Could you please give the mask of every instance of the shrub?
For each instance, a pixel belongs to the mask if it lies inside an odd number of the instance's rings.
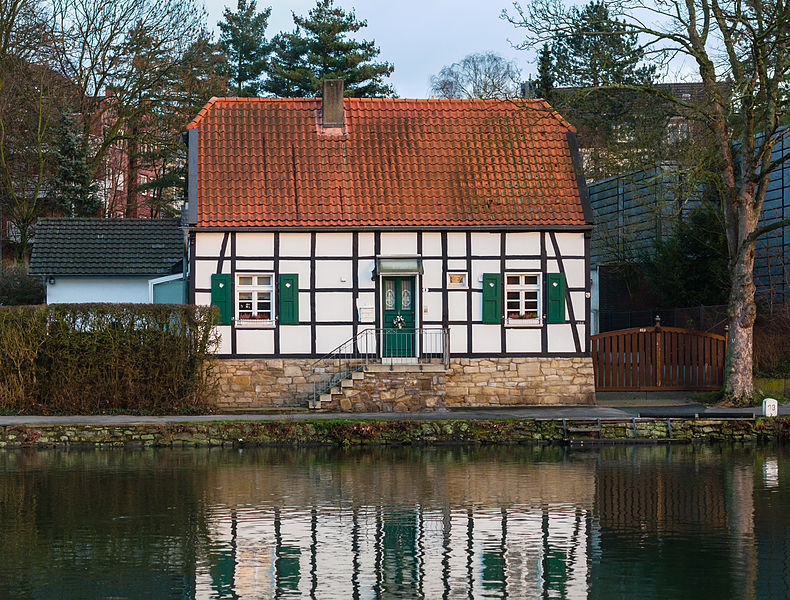
[[[45,292],[42,280],[38,277],[29,276],[25,265],[19,264],[0,269],[0,306],[29,305],[44,303]]]
[[[25,412],[64,412],[88,414],[121,411],[150,412],[164,414],[205,407],[210,395],[210,357],[217,343],[212,328],[214,308],[178,305],[107,304],[57,304],[46,306],[0,307],[0,408],[6,411]]]
[[[771,310],[762,306],[758,310],[758,315],[754,328],[753,353],[753,365],[755,373],[760,376],[769,377],[790,377],[790,301],[782,306],[775,307]]]

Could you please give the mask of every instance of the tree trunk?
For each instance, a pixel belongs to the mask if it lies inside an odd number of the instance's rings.
[[[735,406],[748,406],[753,401],[753,326],[756,318],[755,287],[753,280],[755,249],[754,241],[746,241],[746,236],[737,234],[746,231],[747,235],[756,228],[757,219],[750,215],[750,210],[741,211],[739,222],[741,232],[733,232],[740,243],[731,265],[732,280],[728,306],[728,322],[729,326],[725,367],[724,401]]]

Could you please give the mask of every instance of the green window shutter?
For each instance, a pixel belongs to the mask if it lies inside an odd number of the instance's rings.
[[[566,284],[564,274],[558,273],[548,273],[546,276],[546,286],[547,290],[546,295],[547,305],[546,314],[547,316],[546,323],[566,323],[565,306]]]
[[[218,307],[220,313],[216,324],[223,325],[228,325],[231,321],[231,309],[232,305],[231,296],[231,274],[211,274],[211,304]]]
[[[483,319],[483,323],[494,324],[500,324],[502,320],[501,289],[502,276],[498,273],[492,274],[483,274]]]
[[[298,274],[280,274],[278,278],[278,318],[280,324],[299,324],[298,305]]]

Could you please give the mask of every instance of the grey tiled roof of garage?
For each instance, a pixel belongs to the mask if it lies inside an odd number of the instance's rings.
[[[184,247],[184,236],[179,219],[110,219],[88,218],[44,218],[37,221],[29,273],[37,275],[161,275],[181,272]]]

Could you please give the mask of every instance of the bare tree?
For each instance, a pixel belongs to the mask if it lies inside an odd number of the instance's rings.
[[[520,72],[515,63],[507,60],[491,51],[483,54],[470,54],[458,62],[442,68],[439,74],[431,77],[431,92],[435,97],[452,99],[459,98],[475,98],[486,99],[509,98],[518,97],[520,90]]]
[[[3,215],[13,227],[12,241],[16,244],[16,258],[20,263],[26,259],[32,235],[32,227],[48,197],[48,176],[50,172],[49,141],[61,79],[51,70],[46,41],[51,32],[50,25],[40,11],[39,3],[34,0],[1,0],[0,5],[0,200]]]
[[[691,103],[676,97],[659,87],[608,86],[617,89],[637,89],[674,103],[707,128],[713,141],[715,162],[711,175],[723,200],[732,285],[729,294],[729,338],[726,368],[725,399],[734,404],[748,404],[753,398],[753,328],[756,312],[753,272],[756,239],[765,233],[790,224],[790,218],[763,227],[758,224],[770,174],[784,158],[774,159],[773,148],[789,130],[780,123],[788,108],[788,76],[790,72],[790,3],[786,0],[753,0],[745,3],[738,0],[608,0],[609,19],[620,21],[623,35],[637,35],[647,56],[665,66],[678,57],[689,59],[695,66],[705,90],[704,101]],[[525,7],[515,2],[513,11],[502,15],[526,32],[526,43],[532,44],[580,34],[572,12],[558,0],[535,0]],[[604,26],[581,33],[590,36],[601,35]],[[722,82],[728,82],[732,95],[724,94]]]
[[[58,70],[73,85],[76,102],[75,111],[80,115],[85,143],[90,145],[89,162],[95,180],[100,178],[107,155],[114,146],[124,145],[128,158],[140,154],[140,133],[150,112],[172,101],[173,79],[178,72],[180,58],[202,30],[203,12],[192,0],[50,0],[56,26],[53,41]],[[127,206],[135,190],[132,185],[126,185]],[[129,169],[134,175],[134,163]]]

